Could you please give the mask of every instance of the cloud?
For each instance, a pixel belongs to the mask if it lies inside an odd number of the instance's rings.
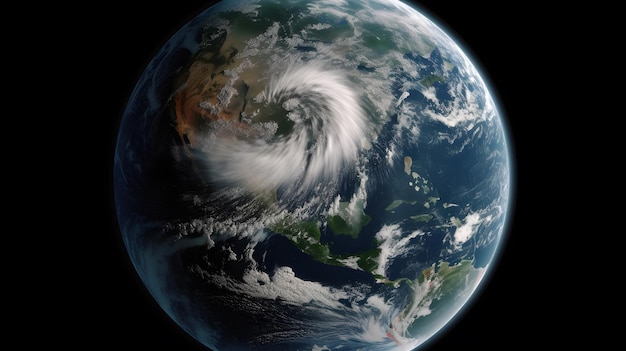
[[[461,248],[459,247],[473,237],[476,232],[475,228],[479,225],[482,221],[478,213],[471,213],[466,216],[463,224],[457,226],[455,231],[453,235],[453,243],[456,248]]]
[[[342,306],[339,300],[349,298],[348,294],[344,291],[329,287],[326,287],[317,282],[303,280],[297,277],[291,267],[277,267],[271,276],[264,272],[254,269],[250,269],[246,271],[243,278],[244,283],[235,284],[230,287],[234,290],[240,290],[248,295],[261,298],[272,299],[280,298],[287,303],[295,305],[299,305],[311,303],[324,305],[336,309]]]
[[[403,232],[398,224],[391,225],[384,225],[376,235],[376,239],[380,242],[379,248],[381,251],[378,258],[378,267],[374,273],[384,276],[386,276],[386,270],[388,263],[392,258],[400,255],[406,252],[410,240],[425,233],[419,231],[415,231],[405,236]]]

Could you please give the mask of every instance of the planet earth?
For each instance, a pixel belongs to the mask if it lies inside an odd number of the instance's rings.
[[[128,99],[117,134],[113,171],[115,210],[126,251],[139,277],[155,301],[180,328],[211,350],[419,350],[447,329],[479,292],[497,263],[505,239],[512,205],[512,158],[506,121],[495,95],[475,61],[447,30],[414,5],[395,0],[257,0],[224,0],[205,9],[178,30],[148,63]]]

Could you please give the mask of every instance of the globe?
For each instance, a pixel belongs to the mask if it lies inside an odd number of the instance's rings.
[[[414,350],[423,348],[457,318],[480,291],[496,264],[505,239],[512,205],[512,160],[505,118],[487,80],[466,50],[440,25],[415,6],[396,0],[257,0],[224,0],[205,9],[176,32],[150,60],[129,97],[118,130],[113,164],[114,202],[123,243],[137,274],[155,301],[180,328],[210,350]]]

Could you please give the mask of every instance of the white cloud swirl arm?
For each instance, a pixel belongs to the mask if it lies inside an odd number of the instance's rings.
[[[356,161],[363,140],[367,132],[367,117],[360,103],[360,99],[340,70],[328,70],[321,64],[308,63],[304,65],[290,66],[282,73],[272,78],[258,102],[266,104],[280,104],[287,117],[293,124],[288,133],[270,139],[256,138],[248,139],[217,132],[205,157],[210,169],[210,177],[213,181],[224,182],[245,187],[254,191],[260,191],[300,182],[302,187],[309,188],[321,179],[338,177],[346,164]],[[270,116],[274,120],[285,116]]]

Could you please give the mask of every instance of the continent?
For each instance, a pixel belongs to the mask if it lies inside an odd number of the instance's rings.
[[[449,300],[456,300],[458,304],[463,304],[465,299],[469,298],[484,275],[485,268],[475,268],[473,260],[463,260],[457,264],[452,265],[448,262],[442,261],[423,270],[416,281],[405,280],[412,290],[409,301],[405,307],[393,320],[388,332],[390,337],[401,343],[408,338],[415,337],[420,332],[420,328],[425,328],[428,323],[431,315],[443,312],[436,309],[436,305],[446,304],[455,305]]]
[[[237,52],[234,48],[226,49],[221,48],[218,52],[208,51],[201,52],[195,60],[179,75],[173,97],[173,118],[179,135],[185,144],[189,143],[193,147],[198,145],[204,128],[208,122],[219,120],[238,122],[241,111],[243,107],[247,89],[246,83],[239,81],[236,87],[230,83],[230,79],[226,74],[228,67],[234,62],[233,57]]]

